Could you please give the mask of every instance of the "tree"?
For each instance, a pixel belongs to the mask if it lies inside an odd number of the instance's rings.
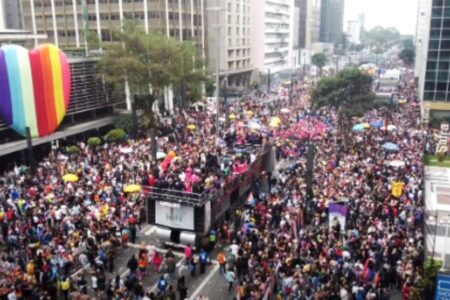
[[[326,64],[328,59],[326,55],[323,53],[315,53],[311,58],[312,64],[316,66],[319,70],[320,77],[322,77],[322,72],[323,68]]]
[[[413,42],[411,39],[408,39],[403,41],[402,46],[403,46],[401,51],[398,56],[406,65],[412,65],[414,64],[415,56],[415,50]]]
[[[390,27],[385,28],[378,26],[368,31],[362,32],[361,41],[366,45],[370,47],[380,46],[385,50],[400,40],[401,36],[400,32],[396,28]]]
[[[345,147],[348,145],[353,117],[362,116],[368,110],[374,106],[375,95],[372,91],[372,77],[356,68],[351,69],[346,69],[339,72],[334,77],[324,78],[319,81],[316,87],[313,91],[311,101],[314,109],[325,107],[330,107],[336,109],[338,113],[338,129],[343,138]]]
[[[156,157],[155,129],[156,119],[153,110],[153,104],[164,96],[164,88],[172,86],[183,85],[188,88],[182,90],[190,90],[199,85],[206,79],[203,68],[203,62],[197,54],[194,44],[189,42],[180,42],[157,33],[146,34],[135,22],[126,22],[121,30],[114,29],[113,34],[113,41],[102,45],[105,52],[98,64],[98,68],[106,81],[122,88],[127,81],[133,101],[133,109],[137,107],[143,110],[144,116],[149,120],[148,124],[152,137],[152,155]]]

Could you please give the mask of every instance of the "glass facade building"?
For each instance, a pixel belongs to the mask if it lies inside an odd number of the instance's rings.
[[[430,26],[426,68],[423,99],[427,101],[448,101],[450,97],[450,0],[432,0],[432,6]]]

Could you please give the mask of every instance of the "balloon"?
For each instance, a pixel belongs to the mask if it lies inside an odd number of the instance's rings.
[[[62,121],[69,106],[70,94],[70,69],[68,61],[64,53],[55,46],[50,44],[44,44],[30,51],[21,46],[15,45],[6,45],[0,49],[0,93],[2,97],[0,103],[0,116],[7,125],[22,136],[26,136],[26,127],[30,128],[31,137],[40,137],[48,135],[54,132]]]
[[[168,155],[167,155],[161,164],[161,168],[165,171],[169,166],[173,158],[172,156]]]

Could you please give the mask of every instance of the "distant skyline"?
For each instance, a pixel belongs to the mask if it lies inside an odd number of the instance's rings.
[[[370,30],[372,28],[376,26],[389,27],[394,27],[398,29],[401,34],[415,34],[416,27],[417,11],[418,0],[345,0],[345,6],[344,29],[347,27],[347,21],[356,19],[358,14],[362,13],[365,14],[365,28]]]

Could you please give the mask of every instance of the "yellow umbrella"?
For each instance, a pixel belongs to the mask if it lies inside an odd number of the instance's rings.
[[[77,175],[73,174],[69,174],[71,173],[67,174],[63,176],[63,180],[66,182],[75,182],[79,180],[79,177]]]
[[[189,124],[187,127],[188,130],[195,130],[197,128],[196,125],[192,124]]]
[[[399,104],[404,104],[408,101],[405,99],[400,99],[399,102]]]
[[[131,193],[140,192],[141,190],[141,186],[137,184],[133,184],[131,185],[125,186],[124,188],[124,192]]]
[[[366,128],[370,128],[371,127],[369,123],[363,123],[363,127]]]
[[[281,124],[282,122],[280,118],[276,116],[277,117],[272,117],[270,121],[270,123],[277,123]]]
[[[251,116],[253,116],[254,113],[252,111],[248,110],[247,112],[246,110],[246,115]]]
[[[230,120],[235,120],[236,119],[236,115],[234,114],[230,114],[229,117]]]
[[[280,125],[280,123],[276,122],[270,122],[269,125],[269,127],[276,128],[278,128]]]

